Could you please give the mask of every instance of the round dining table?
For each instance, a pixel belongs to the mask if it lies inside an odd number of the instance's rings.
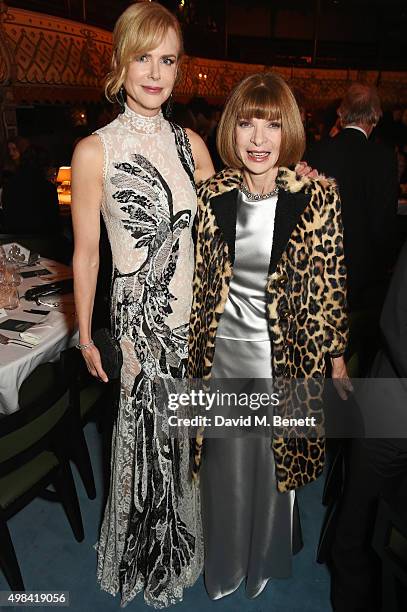
[[[9,310],[0,310],[0,417],[19,410],[18,394],[21,384],[38,365],[58,360],[61,351],[78,343],[78,334],[75,313],[73,293],[47,295],[40,298],[38,302],[25,300],[24,295],[28,289],[43,284],[72,278],[72,268],[51,260],[42,258],[33,266],[21,267],[19,270],[23,278],[19,287],[20,303],[17,309]],[[31,327],[24,332],[17,331],[24,327],[24,322],[32,323]],[[12,332],[9,328],[15,326],[16,330]]]

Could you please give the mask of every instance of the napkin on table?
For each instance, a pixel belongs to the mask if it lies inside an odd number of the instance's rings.
[[[37,345],[46,337],[49,336],[55,326],[55,324],[60,322],[61,318],[65,318],[63,313],[57,312],[51,312],[44,318],[42,323],[37,324],[26,331],[19,334],[21,339],[35,347]]]

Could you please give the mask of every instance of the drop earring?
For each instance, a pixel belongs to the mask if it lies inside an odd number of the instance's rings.
[[[125,107],[126,97],[126,91],[123,85],[122,85],[119,90],[115,97],[116,98],[116,102],[120,105],[121,109],[121,112],[123,112]]]
[[[171,117],[173,108],[173,95],[171,92],[171,94],[167,101],[165,109],[165,117],[168,121]]]

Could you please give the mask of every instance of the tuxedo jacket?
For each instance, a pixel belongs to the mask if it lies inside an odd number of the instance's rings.
[[[392,150],[382,145],[369,141],[363,133],[353,128],[345,128],[336,137],[327,139],[316,144],[306,153],[305,157],[310,165],[327,176],[335,178],[340,192],[344,235],[344,250],[348,276],[348,301],[352,309],[358,305],[367,289],[382,283],[386,276],[386,270],[394,263],[393,259],[397,214],[398,181],[397,176],[397,164],[395,154]]]

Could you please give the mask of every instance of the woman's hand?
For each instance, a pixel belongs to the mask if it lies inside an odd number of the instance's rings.
[[[108,382],[108,378],[102,367],[100,353],[96,346],[92,344],[87,348],[81,349],[81,352],[85,360],[87,368],[90,374],[95,377],[106,383]]]
[[[317,178],[318,178],[319,175],[317,170],[313,169],[309,166],[308,165],[306,161],[301,161],[296,164],[295,169],[296,174],[300,177]]]
[[[331,376],[335,387],[339,395],[342,400],[346,400],[349,394],[353,392],[353,387],[349,378],[346,367],[343,355],[339,357],[331,358],[332,371]]]

